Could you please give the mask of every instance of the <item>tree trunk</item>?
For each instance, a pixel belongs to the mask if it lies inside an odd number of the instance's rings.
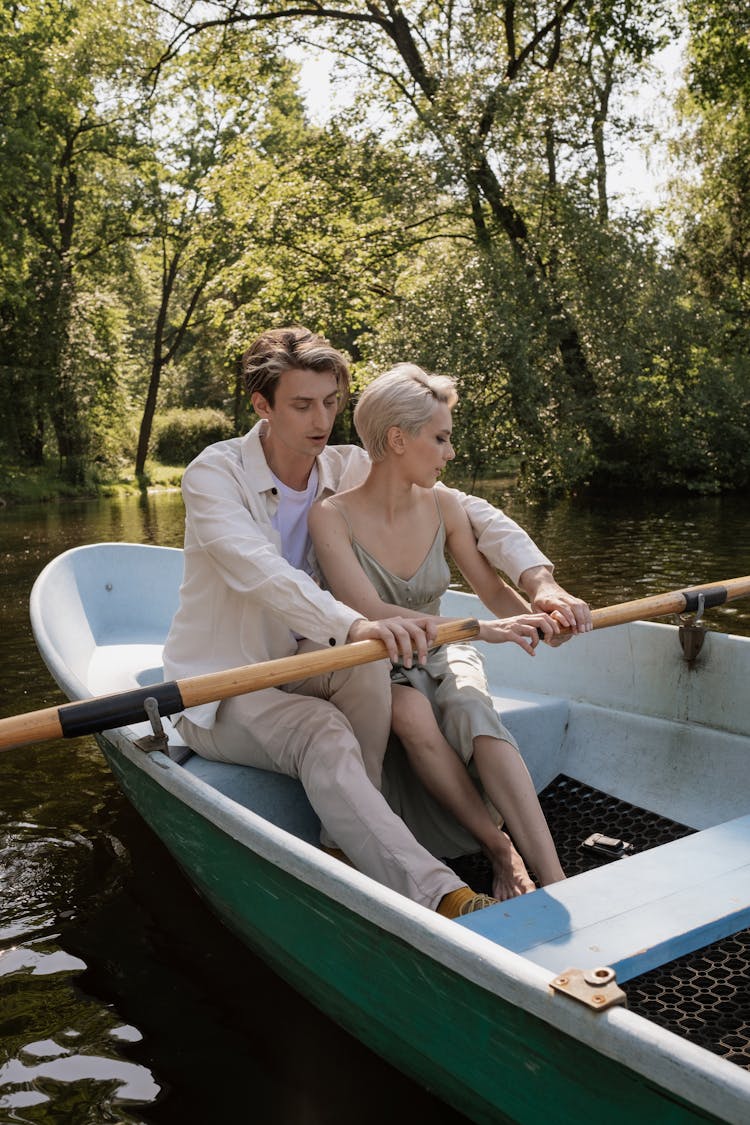
[[[163,291],[162,300],[158,315],[153,344],[150,377],[144,409],[140,426],[135,465],[135,476],[140,480],[144,475],[159,390],[161,374],[164,365],[163,352],[163,337],[169,298],[169,294]]]
[[[605,146],[605,127],[608,117],[609,103],[613,82],[611,70],[607,74],[604,86],[594,83],[598,104],[598,111],[591,125],[596,167],[597,206],[597,214],[599,222],[602,226],[606,226],[609,219],[607,175],[607,160]]]

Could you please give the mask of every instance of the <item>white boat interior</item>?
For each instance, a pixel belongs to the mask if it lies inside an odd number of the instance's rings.
[[[573,839],[568,856],[581,857],[582,869],[567,881],[477,913],[461,924],[557,973],[571,965],[596,963],[616,968],[618,981],[629,980],[750,927],[750,640],[708,631],[698,659],[686,660],[674,625],[639,622],[598,631],[555,648],[541,646],[533,659],[515,645],[484,646],[491,689],[502,719],[517,738],[539,793],[577,790],[588,799],[584,817],[576,806],[568,811],[566,831]],[[102,544],[61,555],[33,590],[32,613],[37,641],[53,674],[71,700],[147,686],[163,679],[160,651],[176,605],[182,570],[182,551],[120,544]],[[246,767],[210,762],[190,753],[166,719],[171,758],[222,794],[311,844],[317,844],[319,825],[298,781]],[[478,599],[452,590],[443,601],[443,613],[459,617],[482,616]],[[594,833],[611,839],[611,854],[626,856],[609,861],[585,842]],[[643,816],[673,826],[664,838],[645,835]],[[747,1039],[731,1057],[750,1059]],[[150,733],[146,722],[132,728],[138,736]],[[34,610],[33,599],[45,601],[44,616]]]

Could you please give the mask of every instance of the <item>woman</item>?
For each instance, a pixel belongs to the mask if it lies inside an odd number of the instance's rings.
[[[439,599],[451,580],[444,550],[448,550],[466,579],[495,618],[481,621],[479,639],[491,643],[514,642],[532,656],[541,635],[548,641],[561,631],[555,614],[533,613],[517,592],[503,582],[478,549],[469,521],[449,491],[434,487],[444,467],[455,455],[451,444],[452,410],[457,398],[453,379],[430,375],[413,365],[402,364],[375,379],[363,392],[354,413],[354,425],[373,463],[368,477],[362,485],[320,502],[310,511],[309,527],[321,569],[332,594],[371,620],[398,613],[421,618],[430,613],[439,622]],[[514,740],[497,716],[488,693],[481,657],[471,644],[443,645],[415,667],[395,666],[392,674],[393,728],[405,750],[409,765],[433,799],[477,841],[492,863],[492,896],[502,900],[535,888],[507,834],[498,828],[499,812],[525,860],[543,886],[565,877],[530,777]],[[474,774],[484,792],[484,799],[469,773]]]

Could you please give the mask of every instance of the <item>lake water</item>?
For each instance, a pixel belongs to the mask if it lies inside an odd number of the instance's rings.
[[[0,761],[0,1122],[55,1123],[252,1123],[264,1125],[378,1125],[395,1116],[442,1125],[462,1125],[466,1120],[378,1059],[297,996],[221,926],[196,897],[163,848],[122,798],[92,738],[7,751]],[[555,562],[562,583],[597,607],[685,586],[750,574],[750,499],[744,497],[583,502],[534,507],[496,496]],[[35,577],[50,558],[80,543],[118,540],[181,546],[184,514],[179,493],[0,510],[0,599],[3,665],[0,716],[51,705],[61,699],[36,652],[28,622],[28,596]],[[750,598],[708,612],[710,627],[750,635]]]

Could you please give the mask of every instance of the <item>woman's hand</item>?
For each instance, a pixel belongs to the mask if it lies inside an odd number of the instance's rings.
[[[479,622],[479,640],[494,643],[514,642],[524,649],[529,655],[534,655],[534,651],[541,638],[550,643],[560,632],[560,623],[552,616],[546,613],[529,613],[506,618]]]
[[[415,651],[419,665],[426,662],[428,648],[434,646],[439,618],[427,615],[415,618],[396,616],[373,621],[362,618],[352,622],[346,641],[353,642],[368,639],[381,640],[386,646],[390,660],[394,663],[401,663],[407,668],[411,668]]]

